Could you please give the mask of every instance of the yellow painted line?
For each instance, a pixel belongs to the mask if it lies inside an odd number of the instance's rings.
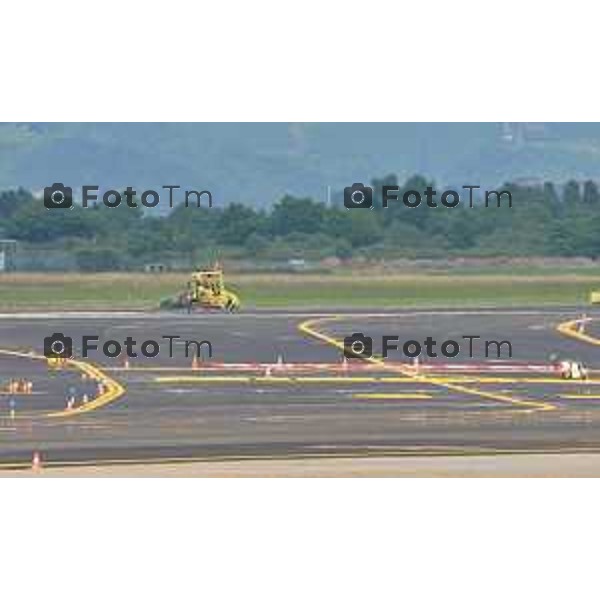
[[[338,377],[298,376],[292,377],[274,376],[193,376],[180,376],[156,377],[152,380],[156,383],[220,383],[224,382],[265,383],[273,384],[286,383],[334,383],[338,384],[351,383],[369,383],[383,381],[375,377]],[[409,380],[402,380],[408,383],[413,383]]]
[[[156,383],[210,383],[233,382],[251,382],[251,376],[170,376],[168,377],[156,377],[152,380]]]
[[[584,382],[581,380],[573,380],[558,378],[550,378],[546,377],[536,378],[525,377],[523,378],[517,378],[494,381],[493,383],[513,383],[542,384],[565,385],[580,385]],[[600,380],[588,380],[590,379],[584,381],[586,385],[600,385]],[[486,381],[482,382],[486,384]]]
[[[525,377],[521,378],[513,377],[483,376],[453,375],[454,376],[441,375],[437,376],[431,375],[427,375],[427,377],[434,378],[436,382],[446,384],[452,384],[456,383],[461,384],[504,384],[527,383],[570,383],[577,383],[573,380],[565,380],[557,378],[535,378]],[[411,376],[395,377],[388,377],[384,376],[376,378],[376,381],[380,383],[395,383],[418,384],[422,379],[416,379],[420,374],[412,372]],[[593,385],[600,385],[600,380],[586,380]]]
[[[222,376],[185,375],[179,376],[160,376],[153,379],[153,383],[222,383],[226,382],[239,383],[333,383],[337,384],[354,383],[401,384],[408,384],[412,385],[426,383],[442,385],[457,384],[545,384],[574,386],[581,385],[600,386],[600,380],[568,380],[560,378],[541,377],[537,378],[525,377],[521,378],[495,377],[479,377],[457,376],[453,377],[422,375],[410,375],[412,376],[389,377],[317,376],[244,376],[240,375]]]
[[[341,375],[337,376],[291,376],[287,377],[275,375],[269,376],[250,375],[246,376],[226,375],[221,376],[201,375],[203,369],[193,369],[189,367],[121,368],[110,368],[102,367],[102,371],[119,372],[135,371],[140,372],[163,372],[198,373],[198,375],[185,375],[166,377],[157,377],[153,380],[159,383],[190,382],[201,381],[210,383],[232,381],[271,381],[275,380],[284,381],[300,381],[304,383],[333,382],[347,382],[366,383],[370,382],[385,383],[405,383],[409,384],[420,382],[414,377],[420,375],[413,370],[400,377],[383,375],[366,377]],[[553,377],[510,376],[464,375],[430,374],[426,376],[435,379],[436,383],[451,384],[555,384],[574,385],[582,382],[575,380],[569,380]],[[586,379],[586,385],[600,385],[600,379]]]
[[[93,365],[82,361],[72,359],[68,362],[92,378],[102,382],[107,391],[85,404],[69,410],[65,409],[60,411],[49,413],[46,416],[53,418],[63,418],[90,412],[106,405],[116,400],[124,394],[125,390],[121,384],[109,377],[102,371]]]
[[[431,399],[432,395],[424,393],[405,393],[407,394],[399,393],[358,393],[353,395],[354,398],[363,399],[373,399],[408,400],[412,400]]]
[[[563,395],[559,395],[559,398],[564,399],[579,399],[596,400],[600,400],[600,395],[596,395],[576,394],[567,394]]]
[[[465,394],[477,396],[524,407],[532,411],[539,411],[556,410],[556,406],[547,402],[518,398],[499,393],[485,391],[478,388],[469,388],[462,385],[444,382],[435,377],[424,375],[416,374],[413,369],[398,367],[398,371],[415,380],[434,385]],[[338,317],[330,317],[311,319],[303,322],[298,326],[299,330],[314,338],[325,342],[338,348],[343,351],[344,347],[343,343],[314,328],[317,324],[333,320],[339,320],[344,317],[336,316]],[[374,357],[369,357],[362,359],[373,364],[385,364],[382,359]]]
[[[69,417],[93,411],[114,401],[124,394],[125,390],[123,386],[109,377],[102,371],[90,363],[78,360],[70,359],[67,364],[73,366],[90,377],[97,380],[102,381],[106,389],[104,393],[87,403],[69,410],[65,409],[58,411],[44,414],[43,416],[54,418],[60,418]],[[0,349],[0,355],[11,356],[36,360],[41,360],[48,361],[44,355],[37,354],[33,351],[28,353],[13,351],[4,349]]]
[[[600,339],[596,338],[578,330],[578,325],[581,319],[577,319],[564,322],[559,324],[556,329],[562,334],[568,337],[594,345],[600,345]]]
[[[379,379],[375,377],[351,377],[353,376],[345,377],[325,376],[321,377],[315,376],[299,376],[295,378],[295,380],[302,383],[341,383],[370,383],[379,381]]]
[[[524,383],[529,384],[580,385],[584,384],[594,386],[600,385],[600,380],[569,380],[560,378],[538,377],[540,378],[526,377],[521,378],[483,377],[441,377],[435,377],[436,381],[442,383],[461,383],[465,384],[469,383],[486,384],[515,384]]]

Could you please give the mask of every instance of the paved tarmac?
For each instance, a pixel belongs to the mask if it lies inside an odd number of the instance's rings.
[[[557,332],[557,325],[580,317],[580,311],[568,307],[555,309],[475,310],[319,313],[269,312],[230,314],[126,313],[64,313],[0,315],[0,385],[5,389],[9,378],[27,378],[33,381],[32,395],[0,394],[0,464],[8,469],[29,464],[34,451],[39,451],[47,465],[126,464],[133,462],[196,460],[233,460],[338,457],[456,456],[524,452],[598,452],[600,443],[600,346]],[[434,339],[459,341],[462,350],[456,358],[426,357],[416,366],[396,351],[381,359],[381,336],[396,335],[400,341]],[[123,342],[128,335],[137,341],[154,340],[161,342],[161,351],[156,358],[107,358],[96,352],[81,360],[83,335]],[[41,357],[44,337],[57,332],[73,337],[75,358],[99,368],[100,375],[90,376],[78,362],[61,371],[49,371]],[[358,331],[373,338],[374,359],[342,361],[341,339]],[[561,358],[580,359],[592,369],[587,382],[562,381],[551,368]],[[211,341],[212,358],[204,345],[201,358],[192,368],[192,345],[185,354],[185,341]],[[587,311],[586,332],[600,335],[600,311]],[[504,344],[499,358],[493,344],[485,357],[485,341],[511,341],[512,357]],[[169,343],[161,336],[179,336],[169,357]],[[466,335],[478,336],[470,357]],[[113,391],[108,394],[97,391],[98,379]],[[75,396],[75,410],[66,409],[69,396]]]

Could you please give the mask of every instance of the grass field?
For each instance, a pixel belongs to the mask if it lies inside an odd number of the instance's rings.
[[[600,288],[600,275],[592,274],[523,275],[493,274],[459,275],[428,274],[408,275],[365,275],[361,273],[349,273],[340,275],[277,274],[269,275],[230,275],[226,284],[240,294],[243,308],[280,308],[287,307],[326,308],[335,307],[380,308],[463,306],[533,306],[565,304],[586,304],[591,290]],[[160,300],[174,294],[184,286],[187,275],[182,273],[171,273],[154,275],[134,273],[100,274],[49,274],[12,273],[0,275],[0,310],[55,309],[156,309]]]

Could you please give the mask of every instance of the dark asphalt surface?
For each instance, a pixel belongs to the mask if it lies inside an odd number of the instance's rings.
[[[600,369],[600,348],[559,335],[556,324],[580,316],[580,311],[566,307],[557,309],[416,311],[311,314],[281,312],[228,315],[156,313],[0,315],[0,349],[43,352],[43,338],[57,331],[75,338],[75,356],[80,356],[82,335],[99,335],[101,342],[132,337],[139,342],[177,335],[183,340],[211,341],[213,358],[205,356],[205,367],[193,371],[182,342],[174,345],[174,357],[168,357],[168,342],[163,340],[158,358],[133,358],[125,371],[122,358],[110,359],[92,353],[88,359],[126,387],[125,395],[108,405],[84,414],[61,419],[49,419],[43,414],[64,409],[67,394],[74,389],[79,402],[90,385],[75,370],[49,374],[44,362],[22,357],[0,357],[0,384],[3,388],[10,377],[27,377],[34,382],[34,395],[13,397],[17,417],[10,418],[10,395],[0,394],[0,464],[28,463],[34,451],[41,451],[46,463],[68,463],[168,459],[403,454],[515,451],[571,451],[600,449],[600,384],[576,382],[558,383],[538,375],[509,374],[493,379],[449,380],[443,376],[417,381],[374,365],[369,369],[330,372],[311,369],[311,364],[341,364],[341,351],[325,341],[309,337],[297,327],[309,319],[317,319],[312,328],[339,340],[357,331],[374,337],[374,351],[379,354],[381,335],[398,335],[402,341],[432,337],[439,342],[454,338],[464,346],[458,358],[426,358],[426,363],[483,363],[486,367],[500,362],[485,357],[483,344],[475,343],[475,356],[469,359],[462,335],[478,335],[484,340],[511,341],[514,365],[547,364],[558,357],[580,359],[593,369]],[[216,363],[275,363],[280,356],[284,364],[308,363],[302,371],[275,370],[268,377],[261,367],[233,371],[227,367],[210,367]],[[600,336],[600,326],[593,321],[588,330]],[[600,311],[588,310],[587,315],[600,320]]]

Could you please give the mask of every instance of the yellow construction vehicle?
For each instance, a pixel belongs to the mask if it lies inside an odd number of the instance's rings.
[[[225,288],[222,270],[218,264],[210,269],[198,269],[193,272],[185,290],[174,299],[169,299],[161,303],[161,308],[186,308],[190,313],[196,308],[208,310],[222,310],[230,312],[238,311],[240,304],[240,300],[234,292]]]

